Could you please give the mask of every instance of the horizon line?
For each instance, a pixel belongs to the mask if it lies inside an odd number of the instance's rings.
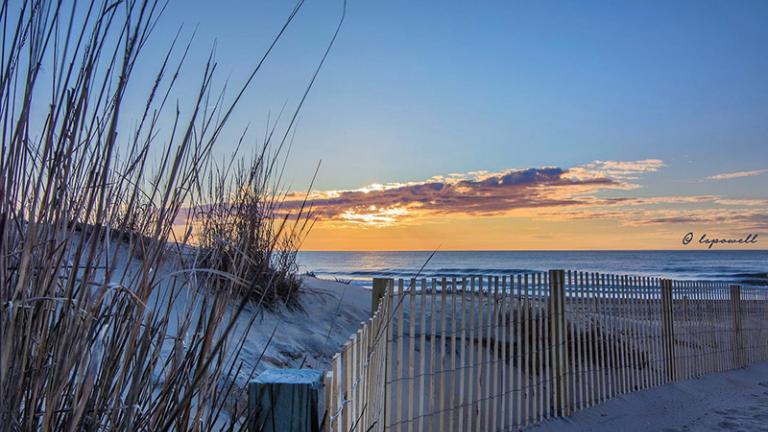
[[[307,250],[301,249],[297,252],[349,252],[353,253],[370,252],[425,252],[429,253],[450,252],[734,252],[738,251],[747,252],[768,252],[768,248],[714,248],[710,249],[704,248],[679,248],[675,249],[447,249],[443,250],[437,249],[402,249],[398,250],[390,249],[337,249],[333,250],[329,249],[311,249]]]

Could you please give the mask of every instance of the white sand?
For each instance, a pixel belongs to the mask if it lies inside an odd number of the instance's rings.
[[[236,389],[226,404],[247,404],[246,388],[249,380],[269,368],[312,368],[324,371],[329,370],[332,358],[370,316],[371,291],[361,287],[306,277],[302,281],[298,300],[301,307],[290,309],[282,306],[270,311],[249,304],[236,320],[224,349],[225,371],[233,364],[236,375],[221,377],[222,385],[232,382]],[[156,283],[146,302],[148,312],[168,314],[168,325],[160,354],[161,357],[171,355],[177,337],[187,342],[198,318],[208,315],[211,303],[203,303],[203,297],[210,295],[205,289],[198,289],[197,280],[178,259],[175,251],[154,270],[158,275]],[[104,242],[104,255],[100,258],[103,262],[117,248],[117,270],[112,276],[112,285],[132,286],[131,281],[142,272],[142,261],[127,250],[120,241],[108,240]],[[155,378],[160,384],[166,377],[159,365],[154,372]],[[95,279],[103,278],[105,264],[95,272]],[[227,424],[227,407],[219,420],[222,425]],[[230,305],[226,313],[232,313],[236,305]],[[185,329],[182,323],[186,320],[192,321]],[[229,318],[225,316],[221,324],[222,329]]]
[[[271,311],[251,305],[246,306],[232,330],[225,350],[229,359],[243,365],[235,379],[237,387],[245,388],[247,380],[267,368],[312,368],[329,371],[331,358],[343,345],[370,317],[371,291],[361,287],[303,276],[298,300],[301,307],[291,309],[281,306]],[[160,274],[159,280],[148,301],[148,310],[153,310],[157,313],[165,313],[174,289],[180,292],[174,298],[169,317],[168,335],[163,348],[163,354],[169,355],[174,346],[172,338],[178,335],[178,324],[191,314],[192,321],[208,313],[202,310],[201,299],[192,294],[196,291],[196,278],[187,279],[184,266],[176,258],[176,254],[169,254],[170,258],[165,260],[156,271]],[[129,275],[140,274],[142,261],[131,254],[123,247],[118,253],[118,271],[112,279],[119,282],[124,267]],[[123,246],[113,241],[106,241],[106,249]],[[241,339],[244,346],[238,346]]]
[[[268,337],[277,325],[278,329],[258,369],[265,367],[299,367],[304,360],[304,367],[329,370],[331,357],[339,351],[343,345],[370,317],[371,291],[361,287],[308,277],[304,277],[299,300],[304,310],[300,311],[282,309],[277,312],[265,312],[263,319],[258,319],[250,333],[263,343],[256,344],[262,350]]]
[[[698,379],[680,382],[616,398],[598,406],[578,412],[568,418],[552,420],[527,429],[533,431],[697,431],[701,430],[768,431],[768,362],[744,369],[711,375]],[[268,368],[305,367],[328,371],[333,356],[370,316],[371,291],[363,288],[307,277],[303,281],[302,292],[299,298],[303,310],[289,310],[284,307],[272,312],[249,308],[240,316],[231,336],[233,342],[244,336],[245,343],[237,359],[244,367],[234,379],[237,387],[244,389],[248,378]],[[169,282],[163,282],[158,287],[150,304],[158,305],[168,289]],[[183,296],[172,310],[174,322],[184,315]],[[170,261],[157,270],[170,275],[179,269]],[[139,263],[136,259],[124,256],[119,259],[129,259],[131,269]],[[250,329],[245,325],[252,317],[257,314],[255,321]],[[231,345],[228,350],[236,350],[236,345]],[[172,325],[168,332],[176,331]]]
[[[710,375],[697,379],[683,381],[618,397],[600,405],[575,413],[571,417],[554,419],[526,429],[530,431],[601,431],[620,432],[643,431],[768,431],[768,363],[760,363],[746,368]]]

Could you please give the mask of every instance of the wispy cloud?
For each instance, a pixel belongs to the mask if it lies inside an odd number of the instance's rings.
[[[629,161],[596,161],[570,169],[570,175],[575,176],[583,175],[602,176],[617,179],[632,180],[637,179],[639,174],[655,172],[666,166],[662,160],[654,159],[645,159],[647,160]]]
[[[645,210],[629,213],[624,213],[621,217],[625,225],[638,226],[679,224],[701,226],[715,226],[724,231],[757,230],[768,230],[768,214],[763,210],[725,209],[721,208],[710,208],[695,210],[687,209]]]
[[[538,217],[545,220],[610,220],[629,227],[684,225],[702,227],[715,227],[720,231],[768,230],[768,200],[726,199],[715,196],[703,195],[688,197],[666,197],[620,200],[599,200],[591,206],[550,209],[539,212]]]
[[[714,181],[723,180],[727,180],[746,177],[751,177],[761,175],[765,173],[768,173],[768,169],[758,169],[760,170],[744,171],[735,172],[727,173],[723,173],[710,176],[705,178],[708,180],[716,180]]]

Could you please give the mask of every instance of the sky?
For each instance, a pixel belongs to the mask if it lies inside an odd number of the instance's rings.
[[[341,32],[299,115],[284,176],[285,187],[299,200],[322,161],[311,195],[318,220],[303,246],[307,250],[652,249],[705,248],[707,244],[681,244],[685,233],[731,239],[764,232],[757,243],[730,247],[764,249],[768,241],[768,22],[768,2],[759,1],[584,1],[414,2],[349,0]],[[196,31],[190,64],[200,64],[214,45],[219,78],[235,85],[246,78],[293,7],[290,2],[216,1],[171,2],[149,48],[161,52],[182,23],[184,36]],[[333,33],[342,10],[342,1],[307,1],[246,94],[216,150],[221,156],[233,150],[244,127],[252,131],[247,140],[254,146],[283,107],[295,108]],[[198,71],[188,68],[183,80],[192,94]],[[283,127],[290,116],[285,113],[279,123]]]

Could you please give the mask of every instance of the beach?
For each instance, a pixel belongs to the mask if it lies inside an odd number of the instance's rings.
[[[715,431],[719,430],[742,431],[768,431],[768,363],[762,362],[740,369],[705,375],[700,378],[681,381],[618,396],[603,403],[574,413],[567,417],[549,419],[540,424],[527,427],[526,431],[544,432],[549,431],[623,431]],[[303,359],[303,354],[308,353],[309,366],[322,370],[329,370],[331,358],[370,315],[370,290],[338,282],[304,276],[302,288],[302,305],[323,311],[314,317],[299,311],[285,311],[269,312],[250,330],[254,335],[271,334],[277,324],[279,328],[265,354],[259,370],[269,367],[297,367]],[[264,348],[261,341],[249,348],[255,352]]]
[[[514,431],[768,431],[768,127],[768,25],[768,2],[593,2],[259,2],[239,2],[236,8],[209,1],[16,0],[0,6],[0,332],[0,432],[9,431],[509,432]]]
[[[768,431],[768,363],[763,362],[740,369],[707,375],[700,378],[681,381],[617,397],[599,405],[574,413],[569,417],[552,419],[524,430],[534,432],[579,432],[583,431],[628,432],[639,431]]]
[[[553,418],[524,429],[532,432],[641,431],[768,431],[768,361],[738,369],[705,375],[700,378],[685,380],[618,396],[603,403],[573,413],[567,417]],[[370,291],[351,285],[310,277],[304,277],[305,302],[321,306],[328,312],[310,325],[285,317],[285,332],[281,331],[280,338],[303,340],[303,350],[313,346],[322,337],[320,329],[333,327],[331,343],[313,357],[316,367],[327,370],[334,345],[344,344],[346,332],[351,336],[357,329],[354,323],[359,319],[367,319],[370,309]],[[271,355],[264,360],[276,367],[294,362],[278,349],[269,348]],[[293,334],[309,331],[311,327],[313,335],[304,334],[302,338],[295,338]],[[265,330],[272,325],[266,322],[261,328]]]
[[[259,372],[267,368],[292,368],[305,367],[328,371],[333,356],[370,316],[370,290],[351,285],[309,277],[303,277],[302,282],[299,308],[293,309],[283,308],[273,311],[252,311],[241,317],[242,322],[249,321],[254,313],[258,315],[253,326],[249,329],[245,349],[251,358],[242,358],[254,365]],[[263,351],[262,362],[255,363]],[[234,337],[243,336],[235,333]]]

